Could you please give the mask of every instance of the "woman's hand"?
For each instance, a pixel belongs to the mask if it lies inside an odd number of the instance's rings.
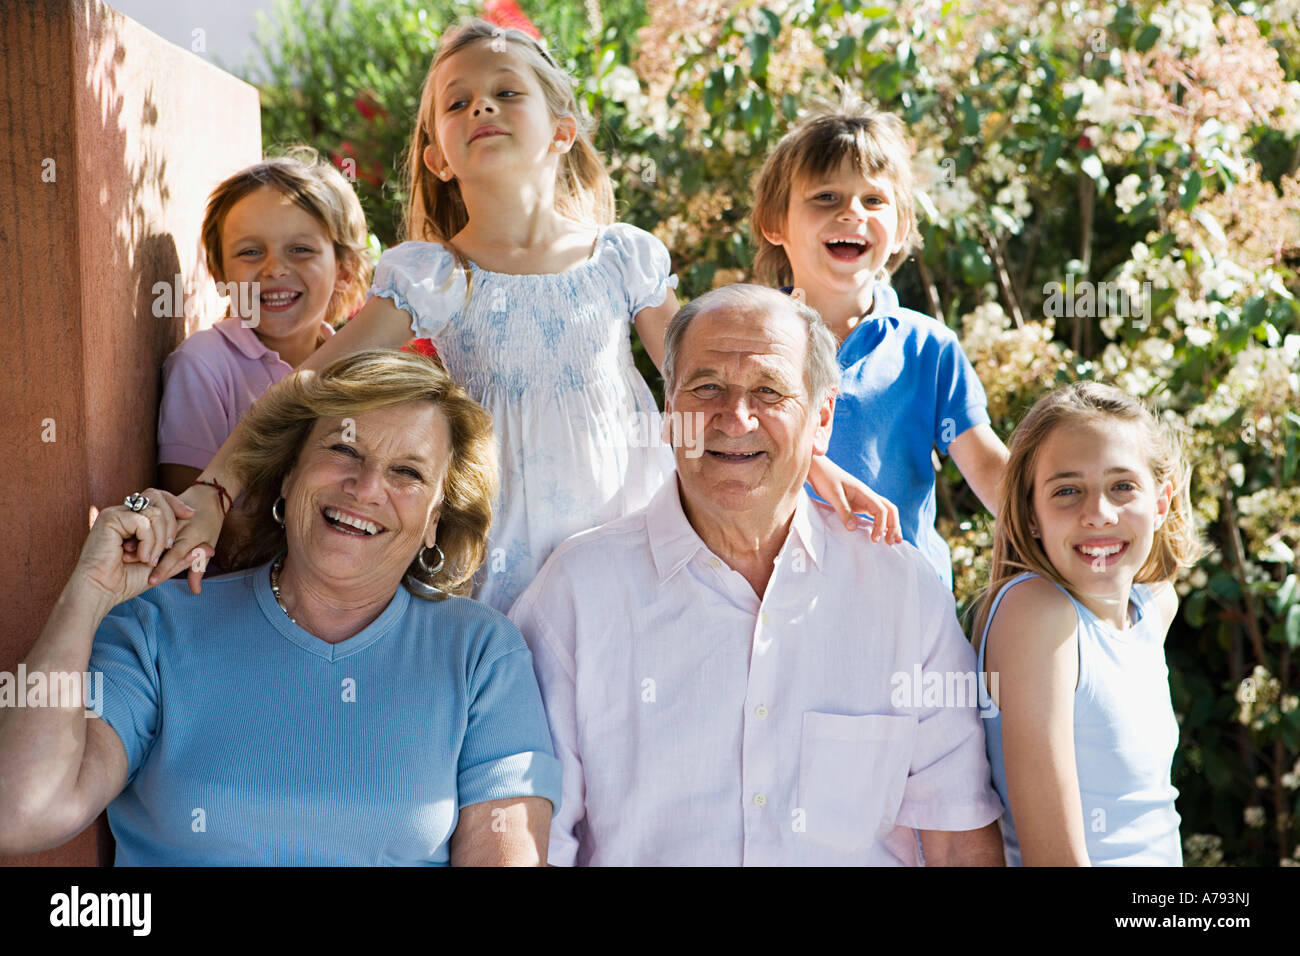
[[[901,543],[903,539],[898,511],[893,503],[875,492],[824,455],[814,455],[808,478],[814,489],[836,512],[850,531],[857,527],[856,513],[865,513],[873,520],[872,541],[893,544]]]
[[[123,505],[113,506],[100,511],[80,554],[73,577],[94,596],[111,607],[137,596],[151,586],[151,575],[161,556],[174,541],[180,519],[192,517],[195,510],[176,496],[154,487],[141,492],[151,503],[138,513]]]
[[[148,575],[147,586],[152,586],[175,575],[189,565],[188,581],[193,594],[201,593],[201,581],[208,561],[216,552],[216,546],[225,517],[220,492],[208,485],[194,485],[187,489],[178,497],[160,491],[180,508],[173,517],[173,527],[158,553]]]

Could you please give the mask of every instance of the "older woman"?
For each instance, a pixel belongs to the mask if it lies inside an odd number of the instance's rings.
[[[315,374],[292,375],[250,411],[236,468],[245,486],[245,506],[258,516],[237,555],[241,571],[208,581],[198,598],[173,581],[146,591],[149,573],[191,509],[171,494],[152,489],[100,514],[45,629],[26,660],[27,673],[89,673],[96,720],[75,703],[0,710],[0,853],[28,852],[60,844],[82,830],[107,806],[119,864],[538,864],[546,859],[548,822],[559,799],[559,774],[527,648],[511,623],[487,607],[461,596],[484,556],[497,474],[490,418],[435,363],[411,353],[361,352]]]

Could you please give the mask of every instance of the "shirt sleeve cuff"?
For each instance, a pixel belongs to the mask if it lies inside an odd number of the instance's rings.
[[[545,798],[552,803],[554,813],[561,806],[562,776],[559,761],[548,753],[537,751],[526,751],[486,762],[462,771],[458,779],[458,806],[465,806],[488,801],[533,796]]]
[[[939,439],[936,443],[940,453],[946,455],[951,442],[973,427],[992,423],[985,404],[974,404],[966,407],[961,412],[951,423],[950,427],[940,428]],[[945,435],[950,436],[948,441],[942,441]]]
[[[999,819],[1003,812],[1001,801],[990,787],[987,793],[975,802],[959,805],[937,803],[906,806],[900,810],[895,821],[897,825],[909,827],[916,830],[962,831],[980,829]]]

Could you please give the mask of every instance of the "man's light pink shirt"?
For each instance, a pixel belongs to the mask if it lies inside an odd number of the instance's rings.
[[[991,783],[974,681],[975,657],[956,620],[953,598],[914,546],[873,544],[865,531],[847,532],[831,510],[800,494],[791,527],[762,600],[741,575],[711,553],[684,516],[676,481],[670,481],[645,509],[570,539],[557,550],[510,612],[531,648],[564,778],[563,806],[552,822],[549,860],[558,865],[913,865],[921,863],[914,830],[973,830],[995,821],[1003,810]],[[951,691],[936,698],[932,673]]]

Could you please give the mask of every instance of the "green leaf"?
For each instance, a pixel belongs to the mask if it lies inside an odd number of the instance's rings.
[[[1160,28],[1153,24],[1148,24],[1139,34],[1135,43],[1137,51],[1145,53],[1152,48],[1159,37],[1161,32]]]
[[[1300,647],[1300,606],[1293,605],[1287,613],[1285,621],[1285,637],[1287,645],[1293,650]]]
[[[1227,602],[1235,602],[1241,598],[1240,586],[1235,578],[1222,570],[1214,573],[1209,582],[1209,592]]]
[[[957,106],[962,116],[962,130],[964,136],[976,136],[980,130],[979,112],[970,100],[963,95],[958,95],[957,100]]]
[[[1080,93],[1072,96],[1065,100],[1062,106],[1062,112],[1066,119],[1073,120],[1077,114],[1082,104],[1084,94]]]
[[[1255,295],[1245,303],[1241,311],[1242,322],[1249,328],[1253,328],[1261,323],[1267,315],[1267,299],[1262,295]]]
[[[1048,140],[1042,152],[1039,166],[1041,172],[1048,173],[1062,154],[1065,146],[1065,138],[1059,135],[1052,135]]]
[[[746,43],[750,50],[752,59],[751,76],[761,85],[765,86],[769,59],[770,45],[770,37],[764,33],[752,33],[747,39]]]
[[[1189,210],[1194,206],[1201,191],[1203,180],[1198,170],[1191,170],[1187,177],[1180,183],[1178,189],[1180,206],[1184,210]]]
[[[967,283],[978,286],[988,282],[992,275],[992,265],[982,244],[968,237],[962,240],[960,246],[960,265],[963,278]]]

